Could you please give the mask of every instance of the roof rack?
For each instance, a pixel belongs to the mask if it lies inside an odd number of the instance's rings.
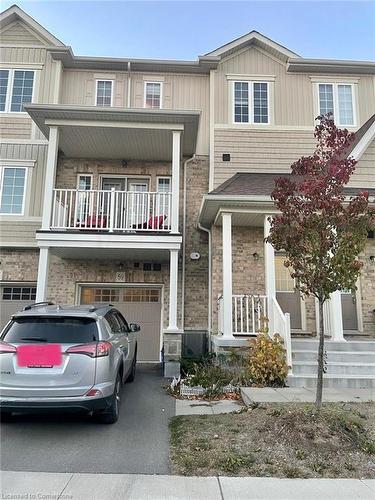
[[[23,308],[23,311],[25,311],[38,307],[43,306],[47,306],[54,305],[52,302],[48,301],[41,301],[43,302],[38,302],[28,305]]]

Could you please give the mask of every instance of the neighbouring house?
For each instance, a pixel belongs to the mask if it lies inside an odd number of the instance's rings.
[[[140,322],[139,361],[165,363],[165,374],[172,374],[183,349],[193,349],[205,334],[215,351],[241,345],[249,334],[254,336],[267,316],[271,332],[279,331],[286,340],[289,359],[295,365],[294,376],[314,373],[300,371],[298,363],[315,363],[314,358],[295,356],[310,350],[317,330],[317,309],[314,300],[301,298],[283,262],[285,257],[263,242],[268,230],[267,218],[276,212],[270,197],[276,176],[288,174],[291,163],[314,149],[315,116],[332,111],[337,125],[358,132],[350,153],[359,163],[347,189],[348,197],[362,188],[369,188],[371,204],[375,194],[375,62],[306,59],[261,34],[254,31],[192,61],[177,61],[79,56],[18,7],[12,6],[0,15],[1,209],[0,319],[3,327],[13,312],[34,300],[58,303],[112,303],[132,321]],[[352,358],[352,365],[368,363],[369,371],[345,371],[345,359],[343,371],[334,374],[338,380],[344,373],[374,382],[375,332],[375,234],[369,233],[357,292],[335,292],[325,309],[326,332],[337,346],[350,337],[358,348],[367,358]]]

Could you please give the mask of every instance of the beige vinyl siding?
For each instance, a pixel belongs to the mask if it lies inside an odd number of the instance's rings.
[[[114,80],[113,97],[113,105],[116,107],[127,107],[127,73],[117,73],[69,70],[64,70],[63,76],[61,102],[63,104],[70,104],[90,106],[96,105],[95,99],[96,91],[96,79],[110,80]]]
[[[227,79],[227,75],[237,75],[262,76],[266,79],[268,75],[276,78],[273,84],[274,104],[274,115],[275,125],[284,126],[313,126],[316,113],[316,108],[313,101],[313,85],[309,74],[297,74],[287,73],[285,63],[276,59],[260,49],[252,47],[238,52],[220,63],[215,74],[215,124],[222,124],[232,123],[232,115],[230,89],[230,83]],[[358,91],[358,111],[359,125],[363,124],[375,111],[374,81],[372,76],[350,75],[350,79],[355,78],[360,79],[357,85]],[[339,82],[345,81],[345,75],[326,75],[330,79],[334,78]]]
[[[41,228],[41,221],[21,221],[0,221],[0,247],[16,247],[20,245],[24,247],[37,247],[35,236],[35,231]]]
[[[18,159],[35,160],[35,165],[29,169],[29,174],[31,177],[30,193],[26,193],[29,200],[29,209],[27,213],[25,213],[25,218],[29,216],[41,217],[42,213],[43,201],[44,184],[45,166],[47,154],[47,145],[39,144],[6,144],[2,143],[0,146],[0,156],[3,160],[10,159]]]
[[[31,119],[26,116],[21,116],[14,114],[10,114],[6,116],[2,116],[0,113],[0,137],[6,139],[30,139],[31,131]]]
[[[375,188],[375,139],[368,147],[358,162],[354,173],[350,181],[349,185],[354,187]]]
[[[15,22],[7,27],[1,32],[0,37],[0,43],[4,44],[27,45],[45,45],[41,38],[32,30],[25,27],[24,23],[20,22]]]
[[[144,108],[144,81],[161,81],[163,86],[162,95],[162,107],[166,109],[187,110],[198,110],[202,112],[198,135],[197,154],[208,154],[209,132],[209,75],[167,74],[159,74],[131,73],[131,108]],[[127,107],[127,97],[128,73],[118,73],[69,70],[64,70],[63,77],[61,103],[66,104],[84,105],[91,106],[95,105],[95,79],[111,79],[115,80],[114,93],[114,106]]]
[[[306,131],[258,130],[239,130],[215,129],[215,157],[214,188],[238,172],[262,172],[267,173],[288,172],[291,164],[301,156],[309,154],[314,150],[315,142],[312,131]],[[222,162],[222,156],[225,152],[231,155],[231,162]]]

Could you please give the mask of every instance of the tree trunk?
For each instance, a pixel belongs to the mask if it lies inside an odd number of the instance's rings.
[[[316,397],[315,406],[316,410],[319,411],[321,407],[322,402],[323,384],[324,362],[324,329],[323,306],[324,302],[319,299],[319,336],[318,359],[318,369]]]

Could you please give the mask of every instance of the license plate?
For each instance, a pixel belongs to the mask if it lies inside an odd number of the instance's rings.
[[[33,345],[26,345],[18,346],[17,351],[17,362],[20,367],[47,368],[54,366],[58,366],[62,364],[62,358],[61,345],[57,344],[40,345],[31,344]]]

